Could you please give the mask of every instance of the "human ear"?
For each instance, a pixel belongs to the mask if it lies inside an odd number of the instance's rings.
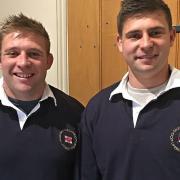
[[[118,33],[117,36],[116,40],[117,46],[120,52],[122,52],[122,39],[120,35]]]
[[[47,70],[51,68],[53,62],[53,58],[54,59],[52,54],[50,52],[47,59]]]
[[[176,36],[176,31],[174,27],[170,30],[170,44],[172,47]]]

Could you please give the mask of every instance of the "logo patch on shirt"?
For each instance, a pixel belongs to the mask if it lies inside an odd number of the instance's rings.
[[[180,152],[180,126],[174,129],[173,130],[170,136],[171,145],[173,146],[174,150],[175,150],[179,152]]]
[[[75,149],[77,142],[77,137],[75,132],[69,129],[63,129],[65,130],[61,130],[59,134],[59,138],[60,142],[64,149],[69,150],[67,151]]]

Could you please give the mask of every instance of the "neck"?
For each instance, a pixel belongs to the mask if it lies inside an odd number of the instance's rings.
[[[45,83],[41,85],[43,86],[36,88],[34,88],[22,91],[19,90],[13,91],[13,89],[8,87],[6,83],[4,81],[3,86],[4,90],[6,95],[11,98],[23,101],[31,101],[36,100],[42,97],[44,90],[46,84]]]
[[[164,70],[159,73],[151,75],[146,75],[146,73],[142,74],[140,74],[140,75],[136,73],[136,74],[129,70],[129,82],[132,87],[140,89],[146,89],[153,88],[159,86],[164,83],[168,80],[170,75],[170,71],[168,67],[167,69]]]

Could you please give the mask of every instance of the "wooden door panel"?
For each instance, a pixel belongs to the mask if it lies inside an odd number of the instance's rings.
[[[117,32],[116,21],[117,16],[120,6],[120,0],[68,0],[68,49],[69,71],[69,90],[70,94],[76,98],[85,105],[92,96],[103,88],[121,79],[124,74],[127,70],[127,66],[118,50],[116,46],[116,36]],[[170,52],[169,59],[169,63],[178,68],[180,68],[180,34],[177,34],[175,42]],[[171,10],[173,19],[173,25],[180,24],[180,0],[164,0],[169,6]]]
[[[119,11],[120,7],[120,1],[118,0],[103,0],[102,3],[102,29],[101,33],[102,37],[102,47],[101,45],[102,53],[102,88],[104,88],[117,81],[119,81],[127,70],[127,66],[122,56],[118,50],[116,43],[117,31],[117,15]]]
[[[69,0],[68,3],[68,49],[69,71],[69,94],[76,98],[84,104],[86,104],[90,97],[100,90],[100,47],[99,18],[100,14],[99,13],[99,1],[95,0]]]
[[[178,0],[164,0],[168,5],[171,11],[173,23],[173,25],[176,25],[178,21],[178,16],[180,11],[179,10],[179,5],[178,5],[180,1]],[[170,51],[169,58],[168,57],[169,64],[170,64],[176,67],[177,69],[178,67],[178,48],[179,50],[178,43],[178,38],[176,38],[173,46]]]

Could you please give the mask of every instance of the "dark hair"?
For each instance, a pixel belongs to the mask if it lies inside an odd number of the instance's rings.
[[[4,36],[12,32],[19,31],[25,31],[34,33],[38,34],[43,37],[45,38],[47,45],[47,51],[49,54],[50,48],[50,39],[48,34],[46,30],[41,23],[20,13],[21,14],[16,15],[12,15],[6,18],[0,25],[0,49],[2,45],[2,41],[4,37]]]
[[[117,26],[119,35],[121,36],[122,34],[123,27],[124,23],[128,17],[130,17],[136,14],[141,14],[145,12],[153,12],[159,10],[163,12],[168,23],[169,29],[172,29],[172,18],[170,10],[166,3],[162,0],[122,0],[121,3],[121,8],[119,13],[117,17]]]

